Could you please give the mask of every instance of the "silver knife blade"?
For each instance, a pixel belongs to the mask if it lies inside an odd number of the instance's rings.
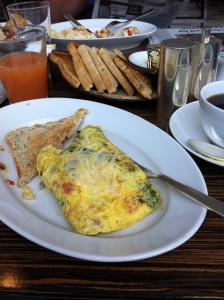
[[[210,210],[215,212],[223,217],[224,217],[224,202],[219,201],[212,197],[181,182],[178,181],[171,177],[164,174],[159,173],[155,173],[148,168],[138,163],[132,159],[145,173],[149,179],[154,179],[159,180],[165,183],[178,191],[194,201]]]
[[[64,17],[72,24],[74,25],[72,26],[81,26],[85,28],[89,33],[93,33],[94,34],[91,30],[85,27],[70,15],[69,14],[65,14]]]

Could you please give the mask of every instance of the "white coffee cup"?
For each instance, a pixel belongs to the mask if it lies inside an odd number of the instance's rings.
[[[200,116],[201,122],[204,130],[207,135],[212,142],[224,148],[224,81],[217,81],[208,84],[203,87],[200,92],[200,96],[199,100],[200,108],[199,106]],[[214,97],[222,94],[222,107],[216,103],[217,98],[218,97]]]

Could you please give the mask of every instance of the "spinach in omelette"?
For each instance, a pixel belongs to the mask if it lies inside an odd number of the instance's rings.
[[[95,235],[99,233],[105,233],[121,229],[136,223],[160,206],[161,202],[161,197],[159,192],[148,179],[144,172],[125,154],[110,142],[99,127],[91,126],[87,126],[79,131],[76,137],[70,146],[65,150],[59,150],[50,145],[42,149],[37,158],[37,167],[38,173],[46,187],[55,197],[59,203],[65,217],[71,225],[75,232],[87,235]]]

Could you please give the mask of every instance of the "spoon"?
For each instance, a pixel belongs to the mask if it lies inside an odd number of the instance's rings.
[[[209,143],[193,139],[189,139],[188,142],[189,145],[195,150],[203,155],[213,159],[216,160],[223,161],[224,163],[224,148],[219,147]]]
[[[74,26],[80,26],[85,27],[75,19],[69,14],[65,14],[64,17]],[[85,28],[88,32],[94,34],[95,35],[92,31],[87,28]]]
[[[32,29],[30,30],[21,32],[17,34],[17,37],[20,38],[26,38],[35,37],[39,35],[39,34],[43,34],[41,33],[43,32],[37,29]]]

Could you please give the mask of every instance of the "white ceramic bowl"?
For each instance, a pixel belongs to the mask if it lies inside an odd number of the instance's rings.
[[[150,23],[138,21],[135,21],[124,27],[133,26],[137,27],[140,33],[136,35],[125,37],[118,37],[86,39],[75,39],[77,42],[85,44],[91,47],[95,46],[96,47],[104,47],[110,49],[118,48],[121,50],[133,48],[138,46],[147,38],[157,30],[156,26]],[[94,32],[99,29],[103,28],[110,22],[118,19],[86,19],[84,20],[78,20],[82,25],[87,28]],[[56,43],[57,49],[63,50],[67,50],[67,45],[72,39],[51,38],[52,45]],[[59,32],[67,28],[71,28],[72,26],[70,22],[66,22],[56,23],[51,25],[51,28],[58,32]],[[119,21],[126,21],[124,20],[119,18]]]
[[[224,109],[219,108],[209,102],[207,99],[213,95],[224,94],[224,81],[218,81],[207,84],[203,87],[200,92],[200,96],[199,100],[200,106],[199,107],[201,121],[203,128],[205,132],[212,142],[222,147],[224,147]]]

